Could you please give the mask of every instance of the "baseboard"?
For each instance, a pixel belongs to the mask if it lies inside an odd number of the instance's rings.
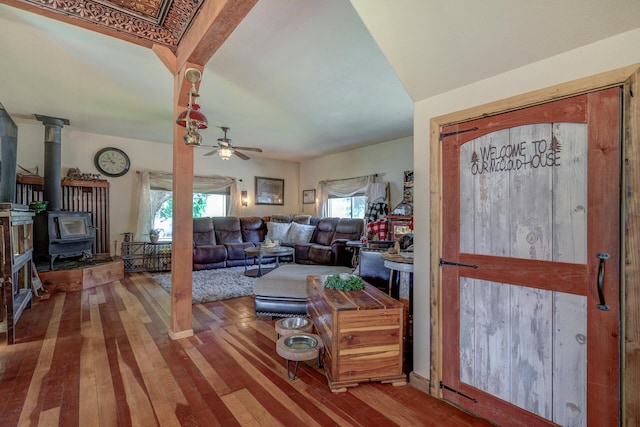
[[[194,334],[192,329],[182,331],[176,332],[170,330],[169,329],[168,334],[171,339],[176,340],[193,336]]]
[[[412,371],[409,375],[409,383],[410,385],[427,394],[430,394],[429,389],[430,391],[430,380],[419,375]]]

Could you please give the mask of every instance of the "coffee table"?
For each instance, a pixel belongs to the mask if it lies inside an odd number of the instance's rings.
[[[276,268],[279,267],[280,257],[283,256],[293,256],[293,263],[295,263],[295,249],[291,247],[281,246],[268,247],[262,246],[258,247],[252,247],[244,249],[244,264],[245,270],[244,275],[252,277],[259,277],[273,270],[274,268],[262,268],[263,257],[267,256],[268,257],[274,256],[276,259]],[[258,264],[258,269],[248,269],[247,260],[248,257],[252,257],[257,258]]]

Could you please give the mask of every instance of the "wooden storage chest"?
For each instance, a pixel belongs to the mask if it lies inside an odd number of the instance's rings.
[[[324,276],[310,275],[307,279],[307,314],[312,318],[318,333],[324,343],[323,362],[330,389],[334,392],[346,391],[346,387],[357,386],[360,382],[377,381],[399,385],[406,385],[406,376],[402,370],[403,348],[403,304],[367,283],[365,289],[360,291],[342,291],[326,289],[323,284]]]

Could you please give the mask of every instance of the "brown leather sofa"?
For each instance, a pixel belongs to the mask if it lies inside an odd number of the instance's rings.
[[[263,240],[267,230],[261,217],[206,217],[193,219],[193,270],[202,270],[244,265],[244,248],[258,246]]]
[[[258,246],[264,241],[267,234],[267,223],[271,217],[208,217],[193,219],[193,269],[197,270],[221,268],[235,266],[243,266],[245,261],[244,248]],[[352,254],[346,250],[346,241],[359,239],[364,229],[364,223],[363,219],[329,218],[311,217],[308,223],[315,226],[310,243],[302,243],[280,242],[284,246],[290,246],[295,248],[296,263],[305,264],[332,265],[350,266]],[[273,261],[265,257],[263,263]],[[281,261],[287,261],[286,257],[282,257]]]

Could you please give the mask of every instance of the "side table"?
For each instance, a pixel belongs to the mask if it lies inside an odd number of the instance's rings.
[[[244,265],[245,269],[244,274],[250,277],[259,277],[273,270],[274,268],[262,268],[263,256],[275,256],[276,260],[276,268],[279,267],[280,257],[283,256],[293,256],[293,263],[295,263],[295,249],[291,247],[281,246],[268,247],[260,246],[258,247],[252,247],[244,249]],[[258,264],[258,268],[249,270],[247,263],[247,257],[252,257],[257,258]]]
[[[350,240],[346,242],[346,246],[349,251],[353,252],[352,261],[352,267],[356,267],[359,263],[359,252],[361,248],[366,247],[367,244],[363,242],[360,240]]]

